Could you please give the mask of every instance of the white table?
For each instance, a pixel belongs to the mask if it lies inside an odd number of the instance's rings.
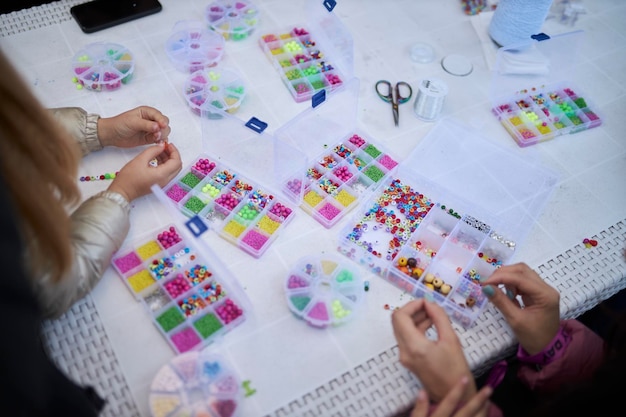
[[[434,124],[419,121],[412,112],[412,103],[400,107],[400,127],[394,127],[389,107],[376,96],[373,86],[378,79],[405,80],[415,87],[425,77],[438,76],[451,87],[442,114],[480,130],[484,136],[516,153],[534,152],[545,165],[560,173],[560,180],[543,213],[516,257],[531,265],[562,292],[562,316],[575,317],[626,286],[626,264],[622,253],[626,234],[626,140],[623,110],[626,103],[626,6],[619,1],[585,2],[586,12],[573,28],[548,20],[543,31],[553,34],[585,29],[585,41],[580,50],[582,61],[576,70],[582,88],[589,93],[604,120],[603,126],[536,145],[530,151],[518,147],[490,112],[488,59],[475,28],[486,17],[466,17],[458,1],[394,1],[382,2],[342,0],[334,10],[354,39],[354,75],[360,79],[358,126],[396,155],[407,155],[428,133]],[[288,311],[282,291],[283,280],[294,261],[303,256],[335,252],[339,230],[352,219],[349,215],[331,229],[325,229],[299,209],[295,218],[261,258],[256,260],[213,233],[205,234],[207,244],[228,266],[253,301],[254,317],[225,336],[222,347],[244,380],[249,380],[256,393],[242,402],[242,415],[386,415],[411,401],[419,383],[398,364],[387,304],[398,307],[410,298],[403,292],[363,269],[364,277],[371,285],[363,314],[348,325],[321,330],[306,326]],[[78,1],[67,1],[2,16],[3,28],[0,45],[46,107],[79,106],[107,117],[144,103],[159,108],[171,119],[171,140],[180,148],[184,161],[191,161],[201,149],[200,119],[187,108],[181,89],[186,76],[176,71],[165,56],[164,42],[176,20],[200,18],[207,2],[195,0],[164,0],[162,13],[89,35],[82,33],[66,11]],[[100,386],[128,384],[133,400],[124,413],[149,415],[147,394],[154,374],[175,354],[110,267],[92,295],[60,320],[85,325],[79,316],[87,311],[99,324],[93,326],[113,349],[88,344],[77,350],[96,368],[119,367],[124,380],[100,381]],[[270,134],[308,107],[309,103],[295,103],[257,44],[257,35],[306,22],[302,15],[304,1],[256,1],[262,21],[252,37],[240,42],[227,42],[225,57],[219,65],[238,69],[251,89],[236,116],[245,121],[254,115],[267,123]],[[71,58],[83,45],[97,41],[118,42],[134,52],[138,65],[133,81],[117,91],[99,93],[75,89],[70,71]],[[510,350],[515,341],[502,319],[491,306],[474,328],[458,330],[472,368],[479,373]],[[134,203],[129,240],[147,230],[161,226],[167,213],[152,195]],[[107,150],[85,157],[80,174],[89,175],[115,171],[138,152],[134,150]],[[473,64],[472,74],[457,78],[442,70],[439,59],[453,53],[465,55]],[[409,57],[410,46],[417,41],[431,43],[438,57],[430,64],[414,64]],[[72,358],[64,359],[73,376],[84,381],[98,379],[99,372],[71,363]],[[107,182],[80,183],[85,197],[104,188]],[[594,249],[584,248],[583,238],[595,238],[600,244]]]

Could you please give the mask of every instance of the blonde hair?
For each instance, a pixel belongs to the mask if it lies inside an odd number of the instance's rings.
[[[28,247],[29,262],[32,266],[31,271],[46,272],[53,282],[58,282],[72,266],[72,253],[70,220],[67,209],[80,201],[80,192],[76,183],[78,165],[81,155],[79,147],[67,132],[54,120],[52,116],[38,101],[4,54],[0,52],[0,171],[17,218],[17,223],[25,243]]]

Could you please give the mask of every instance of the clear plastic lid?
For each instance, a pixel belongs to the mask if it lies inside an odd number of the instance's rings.
[[[183,72],[192,73],[207,68],[215,66],[221,59],[224,53],[225,41],[223,37],[216,33],[208,29],[204,23],[200,21],[191,21],[190,20],[177,22],[174,26],[171,34],[165,44],[165,50],[174,67]]]

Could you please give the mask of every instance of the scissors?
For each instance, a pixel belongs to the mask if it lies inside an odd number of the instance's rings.
[[[380,80],[376,82],[375,87],[377,94],[383,101],[391,103],[395,126],[399,126],[399,113],[398,106],[409,101],[412,96],[412,89],[410,85],[403,81],[397,82],[393,90],[390,82],[386,80]],[[401,95],[400,86],[405,86],[408,90],[408,95],[406,96]],[[380,92],[380,85],[386,86],[386,92]]]

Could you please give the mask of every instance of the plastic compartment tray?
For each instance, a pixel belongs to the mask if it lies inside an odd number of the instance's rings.
[[[264,253],[280,232],[291,220],[295,214],[291,207],[224,164],[215,162],[212,156],[200,155],[192,164],[182,170],[177,177],[164,188],[165,193],[186,216],[198,216],[207,221],[227,240],[253,256],[258,258]]]
[[[331,91],[343,84],[345,77],[333,63],[332,57],[328,56],[327,52],[316,37],[305,28],[297,28],[287,29],[283,32],[266,34],[260,37],[259,42],[261,48],[277,70],[283,82],[297,103],[309,100],[314,94],[323,89]]]
[[[205,10],[205,20],[209,28],[222,35],[225,40],[232,40],[237,41],[247,39],[252,33],[259,22],[258,10],[251,2],[242,0],[217,0],[208,5]]]
[[[574,133],[598,126],[603,122],[592,108],[593,107],[578,88],[569,84],[560,83],[521,91],[491,109],[495,115],[517,143],[521,147],[532,145],[561,135]]]
[[[168,57],[176,69],[182,72],[193,73],[197,71],[217,65],[223,56],[225,43],[224,38],[218,34],[210,30],[200,21],[181,21],[174,25],[172,33],[165,43],[165,50]]]
[[[354,132],[328,148],[328,151],[321,154],[307,166],[304,183],[295,179],[288,181],[285,188],[285,192],[294,196],[299,195],[303,196],[301,207],[321,224],[327,228],[331,227],[341,219],[351,210],[360,203],[364,195],[369,195],[373,189],[383,183],[394,171],[399,163],[378,145],[374,144],[363,132]]]
[[[299,260],[289,273],[285,285],[285,292],[289,308],[295,315],[314,327],[324,328],[331,325],[339,325],[352,319],[361,306],[364,289],[359,273],[351,266],[334,256],[327,256],[319,258],[307,257]]]
[[[222,110],[232,114],[236,112],[239,108],[246,95],[246,88],[240,76],[232,70],[224,69],[202,69],[191,74],[185,83],[184,88],[184,95],[187,102],[194,113],[209,118],[220,118],[222,117],[214,108]]]
[[[134,63],[133,56],[129,50],[125,47],[115,43],[98,42],[87,45],[76,53],[72,60],[72,72],[78,85],[94,91],[111,91],[120,88],[122,84],[126,84],[131,80],[134,70]]]
[[[200,352],[194,351],[176,356],[159,370],[153,379],[150,388],[149,403],[152,417],[196,416],[221,417],[234,417],[239,415],[238,407],[243,398],[240,380],[230,364],[219,354],[204,350]]]
[[[208,254],[201,253],[193,244],[175,225],[171,224],[149,234],[135,243],[121,248],[112,259],[112,264],[131,293],[142,302],[152,317],[155,325],[174,350],[180,353],[206,346],[244,321],[247,315],[246,308],[239,288],[232,284],[233,280],[227,272],[221,269],[217,262],[210,259]]]

